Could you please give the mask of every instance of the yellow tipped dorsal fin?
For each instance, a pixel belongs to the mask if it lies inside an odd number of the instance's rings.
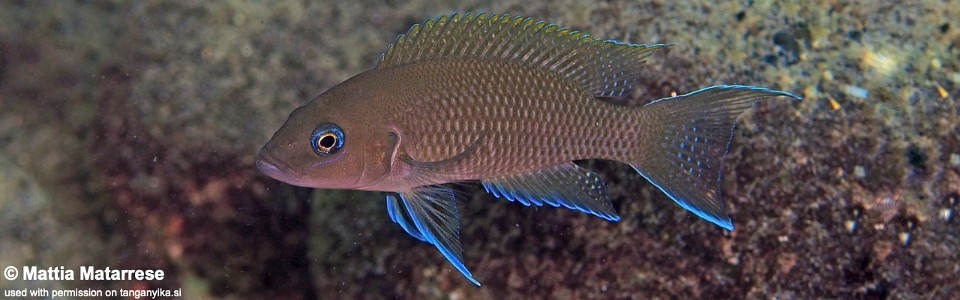
[[[480,59],[506,60],[556,73],[565,78],[575,81],[596,96],[619,96],[630,92],[637,80],[644,58],[653,51],[668,46],[664,44],[630,44],[617,41],[594,38],[587,34],[542,21],[504,14],[468,13],[464,15],[457,14],[427,20],[411,27],[407,33],[399,36],[394,44],[390,45],[383,54],[376,68],[382,69],[407,64],[434,60],[471,58]]]

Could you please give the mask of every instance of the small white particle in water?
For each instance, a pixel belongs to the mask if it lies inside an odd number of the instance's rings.
[[[898,234],[898,236],[899,240],[905,245],[907,245],[909,243],[910,239],[910,234],[906,232],[902,232]]]
[[[875,226],[874,224],[874,229],[877,230],[883,230],[885,228],[884,224],[876,224]]]
[[[852,220],[848,220],[844,222],[844,224],[848,231],[852,233],[855,231],[856,227],[856,222]]]
[[[956,167],[960,167],[960,154],[955,153],[950,155],[950,164]]]
[[[949,221],[952,215],[952,213],[951,209],[947,208],[944,208],[940,210],[940,214],[941,218],[945,220],[945,221]]]
[[[780,242],[787,242],[789,241],[789,237],[785,235],[783,236],[779,236],[778,239]]]
[[[869,94],[867,90],[863,88],[857,86],[849,85],[844,85],[843,87],[843,91],[847,94],[851,96],[853,96],[861,98],[867,98]]]
[[[158,157],[156,156],[153,157],[153,162],[157,162],[158,161]]]
[[[858,165],[854,167],[854,174],[856,178],[861,179],[865,177],[866,175],[865,167]]]

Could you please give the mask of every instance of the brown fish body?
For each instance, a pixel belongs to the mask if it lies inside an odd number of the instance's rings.
[[[599,159],[626,161],[627,157],[636,157],[645,131],[654,129],[656,124],[644,123],[643,110],[596,101],[593,96],[559,76],[520,65],[494,61],[440,60],[405,65],[383,70],[377,69],[369,71],[344,84],[344,89],[355,89],[370,96],[342,101],[344,106],[354,106],[363,111],[366,119],[383,125],[383,133],[394,132],[400,137],[397,153],[407,155],[417,162],[435,162],[456,159],[456,163],[447,164],[425,178],[418,178],[405,173],[400,160],[391,166],[394,172],[380,184],[364,189],[397,192],[424,185],[489,178],[509,174],[518,174],[574,160]]]
[[[598,175],[572,162],[585,159],[607,159],[629,164],[679,205],[726,230],[734,229],[719,193],[721,167],[737,116],[760,99],[775,97],[799,98],[785,92],[743,85],[720,85],[634,107],[614,105],[598,98],[629,95],[638,78],[643,58],[665,44],[640,45],[594,39],[585,34],[526,18],[480,13],[443,17],[414,26],[385,52],[377,67],[337,85],[294,112],[261,150],[257,166],[265,174],[291,184],[310,187],[386,191],[388,216],[411,236],[434,245],[467,279],[479,285],[463,263],[455,194],[446,183],[478,180],[491,194],[528,205],[566,207],[615,221],[619,219],[606,193],[606,186]]]

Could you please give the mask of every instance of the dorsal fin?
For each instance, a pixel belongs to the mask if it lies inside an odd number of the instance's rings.
[[[630,44],[617,41],[594,38],[587,34],[542,21],[504,14],[468,13],[464,15],[457,14],[426,20],[421,24],[413,25],[406,34],[401,34],[393,44],[384,52],[378,65],[378,69],[431,60],[466,58],[510,61],[552,72],[578,83],[586,90],[597,96],[619,96],[629,93],[638,78],[643,59],[654,50],[668,46],[663,44]]]

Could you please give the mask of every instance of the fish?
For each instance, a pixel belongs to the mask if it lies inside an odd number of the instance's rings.
[[[580,211],[612,222],[620,219],[612,204],[604,180],[597,173],[575,163],[586,159],[609,160],[627,164],[684,209],[726,230],[734,230],[720,193],[722,162],[730,143],[738,116],[759,101],[774,98],[801,99],[788,92],[746,85],[717,85],[635,106],[613,104],[606,99],[632,96],[646,58],[668,44],[635,44],[599,38],[534,18],[482,12],[439,16],[414,25],[385,50],[375,66],[333,87],[292,112],[286,121],[260,150],[256,166],[265,175],[292,185],[323,189],[343,189],[386,192],[387,216],[412,237],[434,246],[469,282],[481,286],[463,262],[457,194],[451,184],[477,181],[493,196],[526,205],[560,207]]]

